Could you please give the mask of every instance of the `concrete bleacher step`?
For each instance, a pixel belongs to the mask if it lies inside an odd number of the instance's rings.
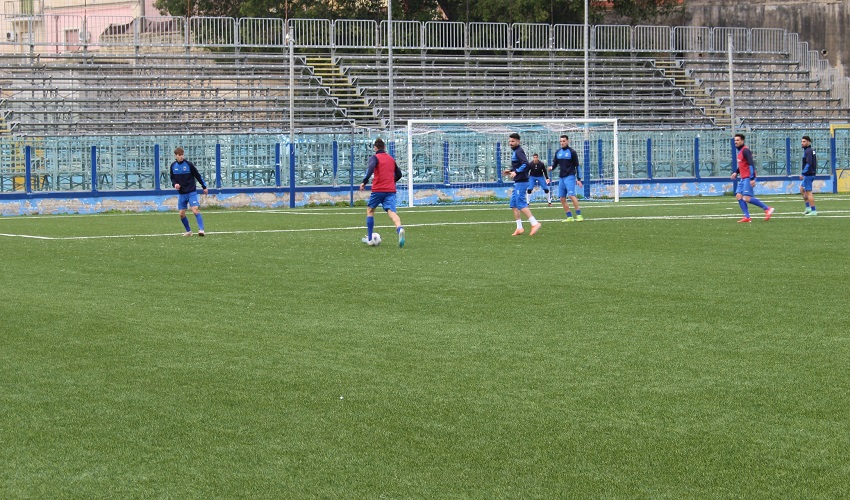
[[[731,117],[725,108],[719,104],[707,91],[706,89],[699,85],[677,61],[668,59],[657,59],[655,62],[656,67],[662,71],[666,77],[671,79],[676,87],[682,88],[685,96],[693,100],[695,106],[702,109],[705,116],[712,118],[717,126],[728,126],[731,122]]]
[[[340,66],[336,64],[330,56],[312,55],[305,58],[306,64],[311,67],[314,76],[319,78],[322,86],[326,87],[329,94],[337,100],[337,107],[343,115],[352,120],[356,126],[373,127],[381,126],[382,122],[371,102],[362,95],[362,91],[355,86]]]

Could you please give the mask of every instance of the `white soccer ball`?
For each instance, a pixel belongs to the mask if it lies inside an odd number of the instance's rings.
[[[373,232],[372,236],[372,240],[368,243],[371,246],[379,246],[382,240],[381,237],[377,232]]]

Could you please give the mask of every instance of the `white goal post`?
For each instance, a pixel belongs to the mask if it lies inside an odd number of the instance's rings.
[[[520,133],[523,148],[530,160],[535,152],[548,167],[562,135],[569,135],[571,147],[578,153],[584,186],[580,198],[619,201],[619,141],[618,118],[578,119],[539,118],[535,119],[414,119],[407,121],[406,168],[408,205],[448,202],[474,202],[502,200],[511,187],[512,181],[503,178],[500,172],[510,165],[510,150],[507,137],[513,132]]]

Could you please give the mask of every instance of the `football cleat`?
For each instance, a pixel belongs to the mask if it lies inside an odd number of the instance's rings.
[[[511,235],[514,236],[518,236],[524,233],[524,229],[520,228],[519,228]]]
[[[817,216],[817,211],[815,210],[811,210],[808,212],[804,214],[807,216]]]
[[[582,215],[577,215],[575,218],[576,221],[583,221],[584,219]]]
[[[744,217],[737,221],[740,223],[747,223],[751,222],[751,218],[749,217]]]
[[[765,212],[765,219],[763,220],[767,221],[771,219],[773,212],[774,214],[774,209],[773,207],[769,207]]]
[[[561,221],[564,222],[573,222],[574,220],[575,219],[571,216]]]
[[[541,223],[537,223],[531,227],[530,236],[534,236],[540,228],[542,224]]]
[[[399,241],[399,248],[403,248],[405,244],[405,232],[404,228],[401,228],[398,233]]]
[[[191,231],[187,231],[182,234],[182,236],[187,237],[192,235],[192,232]]]
[[[198,232],[198,236],[201,237],[205,237],[205,234],[204,230],[199,230]]]

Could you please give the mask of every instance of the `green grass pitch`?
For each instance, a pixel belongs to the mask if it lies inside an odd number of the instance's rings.
[[[640,200],[585,205],[583,223],[561,223],[560,208],[532,207],[544,226],[536,236],[514,237],[511,210],[501,205],[402,208],[399,212],[407,230],[407,245],[401,250],[385,213],[375,215],[385,243],[375,248],[362,245],[364,208],[205,211],[208,238],[185,238],[175,213],[0,218],[0,497],[547,498],[848,498],[850,485],[850,197],[820,195],[817,218],[803,218],[800,197],[767,197],[778,210],[769,223],[756,208],[752,224],[738,224],[739,206],[731,197]]]

